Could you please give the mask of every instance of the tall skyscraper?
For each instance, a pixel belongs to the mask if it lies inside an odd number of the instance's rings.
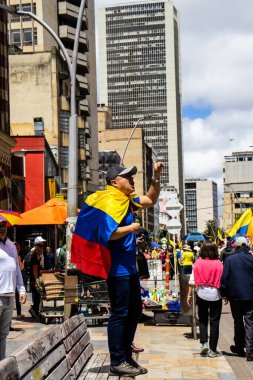
[[[166,186],[174,186],[180,194],[181,202],[184,200],[183,181],[182,138],[181,111],[181,88],[179,42],[179,21],[177,11],[170,0],[157,0],[155,1],[139,1],[102,8],[98,10],[98,30],[99,52],[98,67],[99,103],[112,106],[112,128],[126,128],[133,127],[140,118],[148,117],[139,124],[144,128],[145,142],[155,148],[158,160],[165,162],[165,169],[162,176],[162,184]],[[160,115],[152,117],[152,113]]]

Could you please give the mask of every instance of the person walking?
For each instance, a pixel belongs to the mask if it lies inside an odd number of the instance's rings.
[[[183,274],[182,271],[182,267],[183,263],[182,254],[183,253],[181,249],[180,248],[179,244],[176,244],[175,248],[176,254],[175,252],[175,256],[177,263],[178,273],[179,275]]]
[[[66,244],[64,244],[60,249],[60,250],[57,257],[57,269],[62,270],[66,269],[65,268],[66,260]]]
[[[15,290],[17,286],[19,294],[19,302],[23,305],[26,301],[26,293],[18,261],[17,251],[14,244],[7,236],[7,219],[0,215],[0,360],[5,359],[6,349],[6,342],[9,332],[14,308]]]
[[[170,272],[169,277],[170,275],[170,280],[173,280],[175,273],[175,264],[174,249],[172,245],[168,245],[167,249],[169,254],[170,266]]]
[[[199,259],[195,262],[189,282],[188,304],[190,305],[192,300],[192,290],[194,286],[196,288],[200,335],[200,343],[202,344],[200,352],[201,355],[207,355],[212,358],[222,355],[216,350],[219,336],[219,325],[222,308],[222,298],[219,289],[223,268],[223,264],[220,262],[219,257],[218,248],[216,244],[212,243],[204,243],[199,251]],[[210,326],[209,347],[208,345],[208,319],[210,319]]]
[[[15,241],[14,243],[16,248],[18,257],[18,261],[22,276],[23,282],[23,284],[26,288],[26,277],[24,269],[24,264],[21,257],[20,252],[20,243]],[[21,313],[21,306],[19,294],[18,290],[16,287],[15,295],[16,309],[17,315],[17,319],[23,319],[25,318],[24,314]]]
[[[247,239],[243,237],[237,237],[235,240],[235,253],[225,259],[223,274],[221,280],[221,294],[225,299],[229,301],[234,322],[234,345],[230,346],[231,351],[239,356],[243,357],[247,356],[247,361],[253,361],[253,255],[249,252]],[[244,350],[246,346],[246,355]]]
[[[153,207],[157,201],[160,190],[159,178],[163,167],[163,163],[155,163],[154,168],[154,176],[151,181],[151,185],[146,195],[140,196],[134,194],[134,176],[137,172],[136,166],[127,168],[117,165],[112,166],[107,173],[107,189],[103,191],[98,191],[87,198],[78,218],[72,241],[71,262],[76,263],[77,268],[88,274],[107,278],[108,291],[110,302],[111,312],[108,324],[108,342],[111,362],[110,373],[122,376],[135,376],[147,373],[147,369],[141,366],[133,360],[131,347],[139,320],[142,314],[142,307],[139,276],[136,267],[136,236],[140,231],[140,224],[135,222],[133,213],[138,209]]]
[[[220,259],[223,264],[224,264],[227,258],[235,253],[235,249],[234,244],[230,241],[228,241],[226,247],[223,248],[220,253]]]
[[[183,253],[181,256],[182,262],[183,260],[182,269],[182,274],[184,275],[193,273],[192,272],[192,268],[194,260],[194,254],[192,251],[190,246],[186,244],[182,247]]]

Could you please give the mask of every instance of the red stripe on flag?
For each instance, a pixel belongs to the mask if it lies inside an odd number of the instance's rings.
[[[110,252],[107,248],[103,246],[98,243],[88,241],[75,234],[73,234],[71,250],[71,263],[75,263],[77,268],[86,274],[103,278],[103,279],[107,279],[111,266],[111,256]]]

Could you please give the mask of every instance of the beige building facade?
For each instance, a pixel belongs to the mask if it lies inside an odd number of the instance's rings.
[[[124,160],[124,166],[137,166],[138,170],[134,180],[135,182],[135,190],[137,194],[141,195],[146,193],[150,185],[152,176],[152,150],[144,141],[143,131],[142,128],[136,128],[128,146]],[[111,125],[112,119],[111,108],[103,105],[98,105],[98,134],[99,152],[116,151],[121,159],[123,156],[127,142],[132,131],[132,128],[118,129],[112,129]],[[154,226],[154,209],[142,210],[142,226],[153,232]]]
[[[185,203],[186,223],[187,233],[192,232],[203,232],[206,228],[206,223],[210,220],[214,221],[217,226],[219,224],[218,215],[218,206],[217,189],[217,185],[214,181],[205,179],[185,179]]]
[[[5,12],[0,12],[0,33],[1,37],[0,42],[0,113],[0,209],[12,209],[11,200],[11,154],[10,152],[15,143],[14,139],[10,137],[10,125],[9,102],[8,68],[8,49],[7,26],[7,16]]]
[[[223,166],[223,226],[225,230],[231,228],[237,218],[250,207],[253,207],[253,151],[246,151],[244,152],[233,152],[231,156],[225,156],[225,160]]]
[[[28,16],[13,15],[9,24],[9,38],[12,46],[10,60],[11,121],[11,128],[13,135],[20,134],[44,134],[59,165],[61,187],[67,188],[68,178],[68,128],[70,113],[70,85],[68,68],[58,47],[56,42],[42,26]],[[77,76],[78,88],[76,92],[78,120],[78,150],[77,154],[78,164],[78,188],[82,187],[84,193],[95,191],[98,185],[97,105],[96,86],[96,69],[94,23],[94,0],[87,1],[82,21],[77,62]],[[44,21],[57,33],[64,45],[70,57],[72,57],[76,27],[79,11],[80,1],[72,0],[65,1],[57,0],[8,0],[9,4],[25,11],[31,11]]]

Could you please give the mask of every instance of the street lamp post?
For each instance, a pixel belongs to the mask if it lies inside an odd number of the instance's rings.
[[[77,140],[78,132],[77,134],[78,127],[77,123],[78,117],[76,107],[76,72],[78,48],[81,28],[82,21],[86,0],[81,0],[81,1],[76,29],[74,45],[72,56],[72,62],[65,47],[59,37],[50,26],[34,14],[31,12],[21,11],[12,6],[0,5],[0,9],[1,9],[11,14],[26,15],[35,20],[47,30],[55,40],[59,46],[66,60],[69,72],[71,89],[70,98],[69,138],[69,143],[68,182],[68,187],[67,198],[68,202],[67,211],[68,219],[67,217],[66,240],[66,252],[65,277],[65,290],[68,280],[67,271],[70,261],[70,254],[72,235],[75,227],[77,206],[77,182],[78,178],[77,153]],[[71,304],[71,300],[66,301],[65,298],[64,307],[64,318],[66,319],[70,314]]]
[[[123,153],[121,161],[121,165],[123,165],[124,160],[127,149],[132,138],[134,133],[140,122],[150,118],[153,117],[159,116],[158,112],[153,114],[150,114],[143,117],[139,119],[138,119],[133,128],[126,144],[125,149]]]
[[[78,48],[81,28],[83,14],[86,0],[81,0],[78,19],[76,29],[74,45],[72,57],[72,62],[65,47],[59,37],[50,26],[33,13],[20,10],[17,10],[14,6],[0,5],[0,9],[1,9],[11,14],[26,15],[30,17],[36,21],[48,31],[58,44],[65,58],[69,70],[71,91],[70,96],[70,107],[69,130],[69,143],[68,182],[68,191],[67,195],[68,203],[68,216],[67,239],[66,243],[67,247],[67,261],[69,264],[70,256],[70,248],[72,231],[76,221],[77,199],[77,178],[78,180],[77,171],[77,123],[78,117],[76,109],[76,72]]]

